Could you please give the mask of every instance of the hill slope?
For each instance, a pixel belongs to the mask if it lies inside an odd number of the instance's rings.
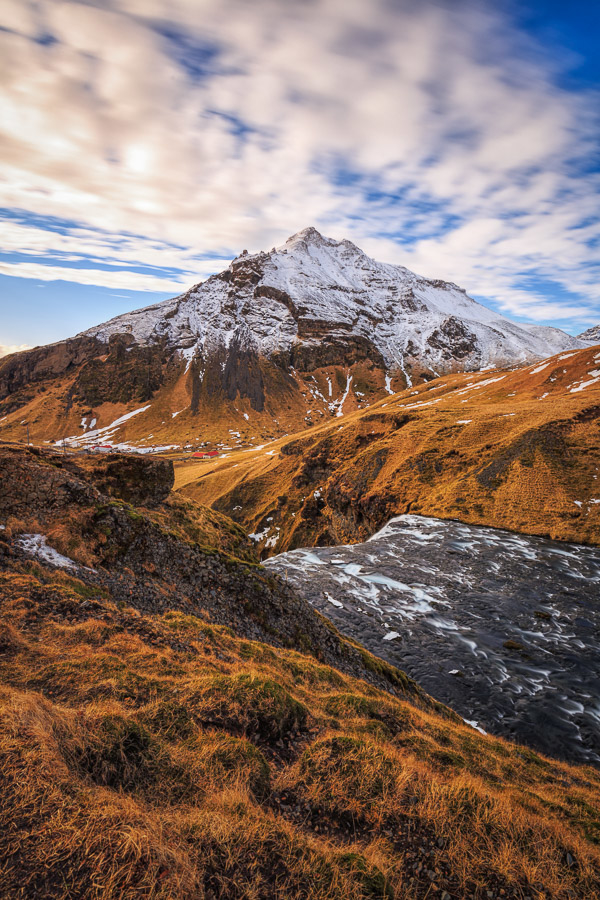
[[[175,470],[177,490],[230,515],[252,533],[265,554],[315,544],[334,544],[365,540],[393,516],[408,512],[500,527],[574,541],[600,543],[600,347],[559,355],[525,368],[500,372],[450,375],[388,398],[375,405],[291,439],[283,439],[257,451],[232,454],[228,459],[199,465],[183,464]]]
[[[167,463],[150,470],[152,487],[125,460],[79,463],[53,454],[4,450],[0,548],[0,894],[7,897],[66,898],[199,898],[203,900],[286,900],[292,896],[315,900],[423,900],[427,898],[590,898],[600,892],[600,779],[597,771],[556,763],[521,747],[479,734],[425,694],[399,672],[337,635],[281,583],[250,563],[252,551],[241,532],[223,517],[167,495],[171,480]],[[304,654],[285,646],[301,631],[308,635]],[[266,621],[243,602],[258,591]],[[147,505],[137,507],[119,498],[123,494]]]
[[[583,345],[580,341],[556,329],[517,324],[478,304],[456,285],[419,276],[402,267],[376,262],[349,241],[330,240],[309,227],[268,253],[242,254],[224,271],[171,300],[118,317],[66,341],[14,355],[0,362],[0,434],[11,439],[23,438],[25,421],[35,441],[70,438],[71,443],[126,442],[135,446],[212,443],[239,445],[275,437],[368,405],[395,390],[450,372],[520,364]]]

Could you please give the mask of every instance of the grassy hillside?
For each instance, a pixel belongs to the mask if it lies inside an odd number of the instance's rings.
[[[158,898],[356,900],[363,898],[590,898],[600,891],[600,773],[555,762],[524,748],[479,734],[400,672],[339,635],[287,588],[254,563],[252,546],[238,527],[218,513],[167,495],[172,476],[169,464],[144,461],[137,489],[146,506],[134,506],[118,496],[135,490],[130,461],[111,459],[83,463],[43,451],[2,450],[3,489],[0,504],[0,897]]]
[[[600,892],[600,773],[553,762],[525,749],[481,734],[433,707],[393,695],[301,653],[241,637],[231,629],[179,611],[145,614],[71,574],[20,558],[9,559],[6,542],[0,586],[0,895],[5,897],[190,898],[312,898],[316,900],[367,898],[591,898]]]
[[[183,464],[176,469],[176,490],[233,517],[249,531],[260,536],[260,547],[269,553],[302,546],[364,540],[394,515],[409,512],[495,526],[572,541],[600,543],[600,347],[558,355],[541,363],[511,371],[450,375],[398,394],[293,438],[281,439],[259,450],[237,453],[211,463]]]

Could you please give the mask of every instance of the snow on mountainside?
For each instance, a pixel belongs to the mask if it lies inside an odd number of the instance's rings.
[[[583,342],[595,344],[600,342],[600,325],[596,325],[588,329],[579,335],[577,339]]]
[[[436,375],[498,367],[510,368],[590,345],[553,328],[516,324],[474,301],[456,285],[415,275],[404,267],[375,262],[351,242],[330,240],[308,227],[268,253],[242,254],[225,270],[176,298],[121,316],[64,341],[18,353],[0,360],[0,432],[2,439],[21,440],[27,423],[33,441],[66,440],[75,445],[113,442],[145,452],[153,447],[250,447],[368,407],[394,393],[432,380]]]
[[[376,262],[348,240],[337,241],[324,237],[313,228],[306,228],[270,252],[238,256],[225,271],[196,286],[183,295],[112,320],[83,333],[106,343],[113,334],[129,333],[138,344],[146,345],[161,341],[190,361],[234,348],[268,358],[289,352],[295,347],[316,348],[324,342],[346,343],[354,338],[368,343],[387,369],[403,372],[408,384],[422,373],[426,377],[457,369],[478,369],[493,365],[511,365],[546,357],[562,350],[583,347],[582,342],[554,328],[517,324],[474,301],[457,285],[421,277],[403,267]]]

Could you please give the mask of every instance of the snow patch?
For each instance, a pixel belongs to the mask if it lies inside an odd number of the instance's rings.
[[[79,565],[68,557],[64,556],[47,544],[47,540],[45,536],[41,534],[22,534],[15,540],[15,544],[27,553],[38,559],[55,567],[74,569],[84,568],[88,571],[93,571]]]
[[[340,401],[337,412],[337,417],[343,416],[343,406],[346,399],[349,393],[353,377],[353,376],[348,372],[345,392]]]
[[[479,732],[483,735],[487,735],[487,732],[474,720],[470,720],[464,719],[463,721],[468,725],[473,728]]]

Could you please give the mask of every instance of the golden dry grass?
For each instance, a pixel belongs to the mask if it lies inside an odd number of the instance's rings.
[[[145,617],[63,573],[51,578],[38,564],[15,564],[0,580],[0,896],[48,898],[263,898],[329,900],[381,898],[488,897],[592,898],[600,891],[600,773],[546,759],[525,748],[482,735],[467,726],[394,697],[301,654],[238,638],[232,631],[180,613]]]
[[[385,399],[369,407],[253,452],[241,453],[200,466],[182,462],[176,469],[175,490],[229,515],[251,532],[262,533],[271,528],[263,540],[263,552],[273,553],[319,543],[338,544],[366,539],[392,516],[408,512],[500,527],[570,541],[600,543],[600,441],[600,382],[592,376],[600,366],[600,347],[557,356],[544,363],[511,371],[449,375]],[[277,529],[277,540],[264,545]]]

